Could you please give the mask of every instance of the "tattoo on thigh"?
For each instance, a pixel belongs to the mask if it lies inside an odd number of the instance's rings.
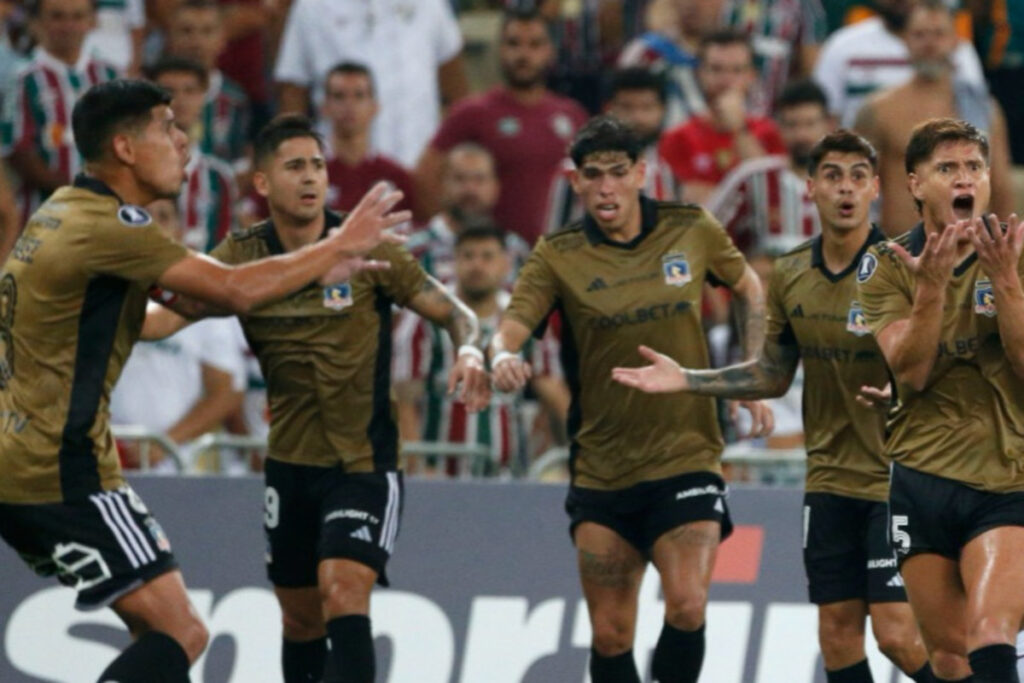
[[[581,578],[585,581],[609,588],[626,588],[631,586],[636,582],[639,568],[635,560],[627,557],[595,554],[584,550],[579,550],[579,566]]]
[[[702,527],[697,527],[689,525],[685,525],[669,532],[668,535],[669,540],[685,545],[690,546],[708,547],[718,545],[720,533],[717,529],[714,530]]]

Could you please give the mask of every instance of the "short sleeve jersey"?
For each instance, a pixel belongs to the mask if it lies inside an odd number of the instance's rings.
[[[797,347],[804,366],[803,402],[805,445],[808,457],[806,490],[880,501],[887,499],[889,463],[883,453],[884,417],[874,410],[861,405],[855,400],[862,385],[882,387],[890,381],[885,361],[865,321],[863,311],[857,299],[856,276],[861,257],[871,245],[884,240],[884,235],[874,227],[859,254],[845,271],[833,274],[825,266],[820,235],[777,259],[768,295],[767,338],[778,345]]]
[[[562,323],[562,366],[572,397],[569,420],[572,483],[585,488],[617,490],[642,482],[698,471],[720,472],[720,455],[724,445],[713,398],[683,394],[648,395],[612,381],[613,367],[640,365],[637,345],[644,344],[671,356],[687,367],[708,367],[708,355],[700,318],[702,286],[706,280],[733,286],[745,273],[745,261],[719,224],[701,207],[654,202],[641,196],[642,233],[628,243],[612,243],[589,217],[539,241],[520,273],[506,316],[532,329],[538,328],[552,310],[559,309]]]
[[[164,235],[142,208],[122,204],[110,188],[96,180],[79,176],[72,187],[59,188],[31,218],[0,274],[0,448],[0,503],[49,503],[81,499],[100,490],[109,490],[123,483],[114,441],[109,429],[109,396],[143,324],[148,290],[165,270],[186,256],[187,250]]]
[[[267,388],[270,417],[269,456],[283,462],[319,466],[343,466],[347,472],[393,471],[398,466],[398,440],[394,403],[391,397],[392,305],[404,305],[423,287],[427,277],[413,257],[403,248],[385,244],[369,252],[369,258],[390,262],[390,269],[355,274],[350,281],[327,286],[312,284],[279,301],[261,307],[240,318],[249,346],[258,359]],[[243,232],[229,236],[210,255],[228,264],[238,264],[285,253],[272,221],[264,221]],[[326,229],[340,225],[343,216],[328,211]]]
[[[995,492],[1024,491],[1024,382],[1014,374],[1002,345],[992,285],[972,254],[955,269],[946,291],[940,341],[934,366],[921,393],[904,384],[897,385],[898,402],[890,420],[886,452],[891,458],[905,466],[926,473],[953,479],[975,488]],[[881,242],[866,254],[860,266],[860,299],[868,324],[876,336],[893,322],[910,317],[917,280],[889,245]],[[897,239],[913,255],[921,254],[926,237],[922,224]],[[1018,265],[1018,273],[1024,273],[1024,266]]]

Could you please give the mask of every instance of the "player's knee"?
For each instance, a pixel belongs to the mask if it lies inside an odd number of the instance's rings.
[[[684,595],[672,596],[666,599],[665,610],[665,621],[675,628],[684,631],[694,631],[698,629],[704,624],[707,601],[707,592],[702,590],[690,592]]]
[[[175,636],[179,643],[187,654],[190,664],[195,662],[205,650],[209,644],[210,636],[209,632],[207,628],[199,618],[191,618],[183,626]]]
[[[873,631],[879,650],[888,658],[893,661],[903,661],[907,654],[920,645],[916,635],[912,629],[890,626],[874,626]]]
[[[317,639],[325,635],[325,630],[323,617],[318,604],[314,611],[306,610],[282,609],[282,630],[284,638],[291,641],[304,642]]]
[[[984,645],[1002,643],[1012,644],[1016,642],[1017,626],[1019,619],[1010,619],[1005,617],[982,614],[968,620],[967,641]]]
[[[845,618],[823,610],[819,615],[818,633],[820,646],[826,662],[849,659],[856,654],[863,652],[863,620],[858,621]]]
[[[929,653],[929,658],[934,675],[943,680],[960,680],[971,674],[971,670],[966,656],[943,649],[936,649]]]
[[[632,623],[626,620],[606,619],[595,620],[592,624],[593,635],[592,640],[592,648],[603,657],[613,657],[624,653],[632,648],[634,632]]]
[[[324,613],[330,616],[339,616],[351,614],[367,614],[369,609],[369,602],[371,583],[368,589],[365,579],[361,577],[343,573],[332,576],[329,581],[320,583],[320,595]]]

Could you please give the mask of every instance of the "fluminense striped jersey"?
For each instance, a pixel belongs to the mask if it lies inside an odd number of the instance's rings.
[[[210,82],[201,118],[200,148],[203,152],[227,161],[234,166],[245,163],[250,123],[249,101],[243,89],[217,70],[210,73]]]
[[[788,157],[776,155],[746,160],[726,176],[707,203],[707,208],[725,228],[741,251],[748,253],[755,249],[769,249],[777,251],[787,251],[821,233],[820,219],[817,208],[807,192],[806,182],[790,169]]]
[[[31,150],[39,155],[48,168],[59,172],[68,184],[81,169],[81,159],[75,148],[71,122],[72,109],[78,98],[93,85],[113,79],[118,75],[114,67],[83,54],[76,65],[71,66],[59,60],[39,47],[34,51],[31,59],[18,73],[4,113],[3,146],[5,156],[19,149]],[[23,224],[50,194],[24,183],[18,193],[18,202]]]
[[[523,424],[522,393],[493,392],[489,407],[475,415],[467,412],[464,405],[447,395],[447,382],[455,360],[455,350],[448,334],[437,326],[410,312],[405,312],[399,322],[395,336],[393,377],[395,381],[421,380],[424,384],[424,416],[421,439],[430,442],[443,442],[484,445],[490,449],[490,463],[474,464],[473,470],[482,474],[494,473],[501,468],[524,466],[528,455],[526,450],[529,425]],[[535,376],[562,377],[558,342],[550,327],[542,339],[529,341],[524,349],[524,356],[531,365]],[[501,313],[509,303],[511,295],[501,290],[498,294],[500,311],[496,314],[479,320],[483,339],[488,342],[497,328]]]
[[[209,252],[229,234],[235,225],[234,209],[237,198],[233,169],[227,163],[211,155],[203,153],[197,148],[193,148],[190,161],[186,169],[187,179],[178,198],[178,209],[186,246],[201,252]]]

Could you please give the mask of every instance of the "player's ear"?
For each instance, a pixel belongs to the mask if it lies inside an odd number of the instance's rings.
[[[635,178],[639,188],[643,187],[645,183],[647,166],[645,159],[639,159],[634,165]]]
[[[580,194],[581,190],[581,178],[579,170],[574,168],[567,173],[569,181],[575,193]]]
[[[880,194],[880,177],[877,173],[873,175],[871,182],[872,184],[872,198],[873,200],[878,198]]]
[[[265,198],[269,195],[269,180],[265,172],[257,169],[253,175],[252,180],[253,186],[259,195]]]
[[[907,183],[908,189],[915,200],[921,201],[922,199],[920,188],[920,179],[916,173],[911,172],[907,178]]]
[[[114,133],[111,142],[114,158],[128,166],[134,165],[136,158],[134,139],[133,135],[122,133]]]

